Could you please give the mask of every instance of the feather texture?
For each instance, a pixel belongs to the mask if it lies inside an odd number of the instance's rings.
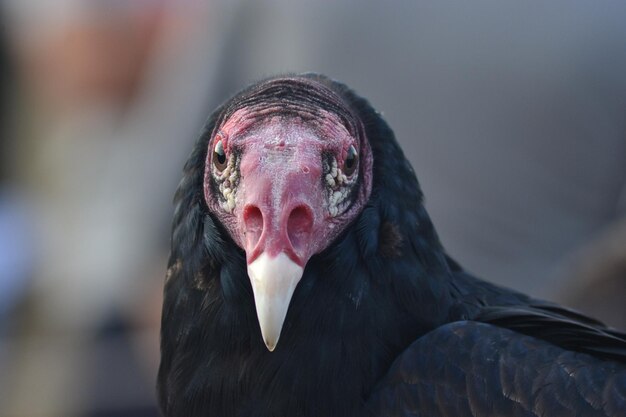
[[[561,348],[542,340],[489,324],[469,321],[462,321],[441,326],[417,340],[397,359],[370,399],[369,410],[372,415],[394,417],[418,417],[425,416],[454,417],[503,416],[520,417],[565,416],[604,417],[626,415],[626,369],[619,364]]]
[[[369,103],[342,84],[314,74],[260,82],[242,92],[213,112],[191,154],[175,197],[172,246],[164,292],[158,395],[163,414],[169,417],[217,416],[221,417],[320,416],[490,416],[625,416],[626,336],[576,312],[487,283],[468,274],[444,252],[423,203],[417,179],[388,125]],[[371,197],[359,215],[327,248],[309,260],[291,301],[278,347],[269,353],[261,338],[244,254],[207,206],[203,194],[205,164],[210,137],[233,110],[248,105],[263,105],[263,100],[297,106],[299,100],[315,100],[294,86],[300,79],[319,83],[331,101],[342,102],[350,111],[336,110],[349,126],[362,126],[374,156]],[[266,89],[266,82],[278,82],[282,88]]]

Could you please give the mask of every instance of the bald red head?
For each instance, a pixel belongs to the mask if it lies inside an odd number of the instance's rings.
[[[291,295],[310,257],[326,248],[361,211],[371,192],[372,161],[371,152],[359,120],[354,119],[336,95],[325,87],[311,80],[280,79],[271,81],[265,90],[252,93],[246,103],[231,111],[217,127],[209,143],[205,171],[205,200],[226,227],[233,240],[245,251],[262,330],[264,315],[283,316],[271,319],[282,323]],[[280,332],[279,325],[277,333],[266,339],[266,345],[274,347]],[[264,313],[259,311],[260,305],[270,309]]]

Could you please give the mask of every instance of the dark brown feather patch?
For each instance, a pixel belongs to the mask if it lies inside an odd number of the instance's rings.
[[[401,234],[398,226],[394,223],[388,222],[383,222],[380,228],[379,237],[379,252],[383,257],[390,258],[396,258],[402,256],[402,249],[404,241],[402,234]]]
[[[180,259],[178,259],[167,269],[165,281],[167,283],[173,276],[178,274],[180,271],[182,267],[182,263]]]
[[[201,291],[205,291],[209,290],[213,287],[217,280],[206,277],[202,271],[199,271],[194,274],[194,281],[193,279],[194,288]]]

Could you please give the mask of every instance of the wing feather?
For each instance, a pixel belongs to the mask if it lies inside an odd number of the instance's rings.
[[[368,406],[372,415],[393,417],[406,416],[420,417],[487,416],[535,417],[544,416],[626,417],[626,367],[620,363],[606,361],[581,353],[566,350],[542,340],[490,324],[468,321],[463,321],[445,325],[425,335],[412,344],[395,362],[369,399]]]

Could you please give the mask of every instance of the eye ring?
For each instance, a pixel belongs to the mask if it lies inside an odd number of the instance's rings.
[[[223,172],[227,165],[227,158],[224,149],[223,144],[221,139],[216,142],[214,149],[212,160],[214,165],[218,172]]]
[[[352,144],[349,149],[345,160],[343,166],[343,171],[346,176],[351,176],[355,172],[358,165],[358,154],[355,147]]]

